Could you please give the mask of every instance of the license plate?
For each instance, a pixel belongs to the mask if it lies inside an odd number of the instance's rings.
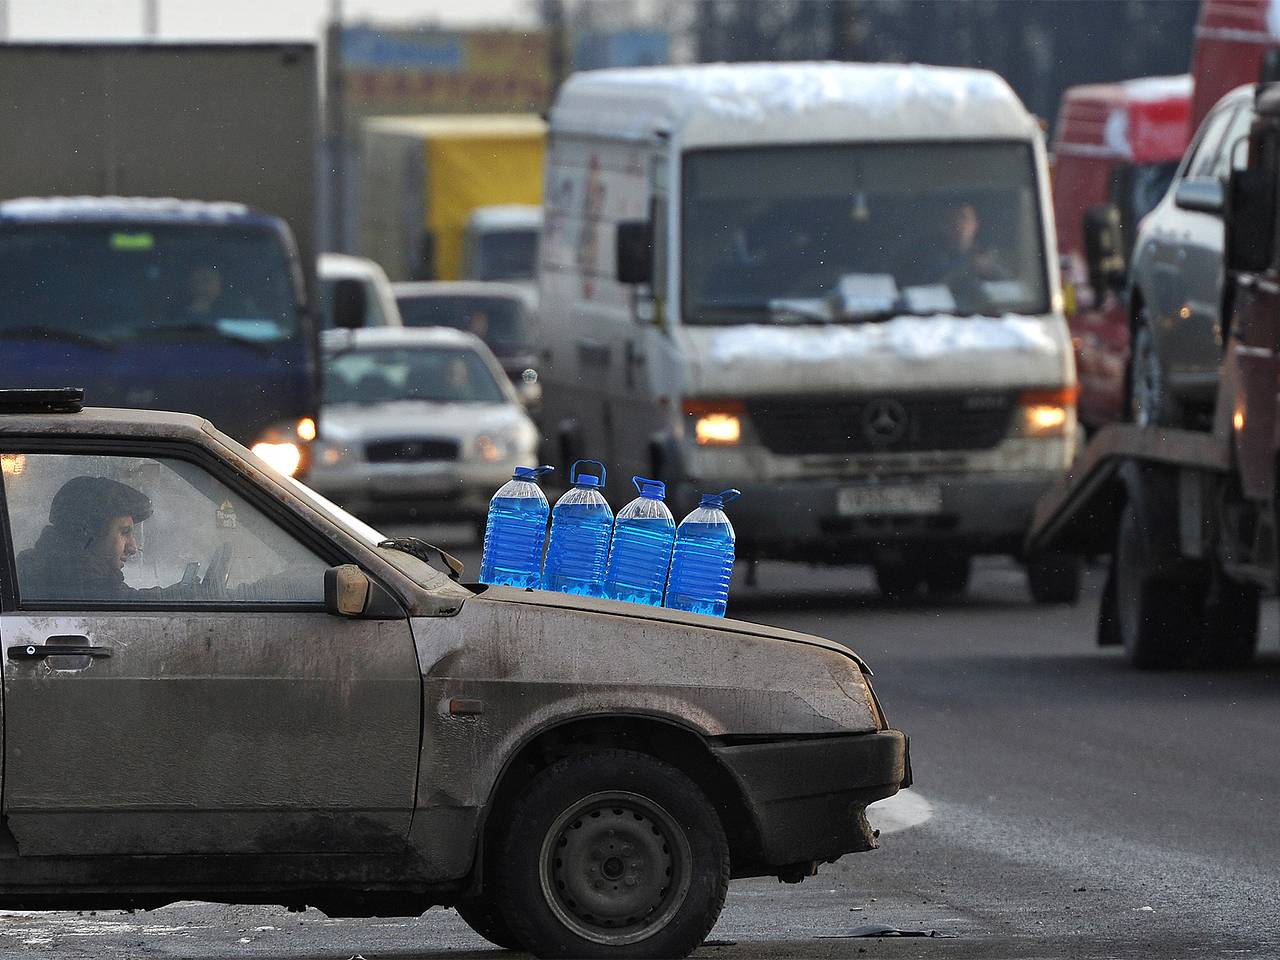
[[[922,515],[939,513],[942,509],[942,495],[940,485],[898,485],[843,488],[838,490],[836,504],[837,514],[844,516],[900,515]]]

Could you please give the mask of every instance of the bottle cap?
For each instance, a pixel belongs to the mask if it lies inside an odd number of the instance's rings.
[[[664,481],[649,479],[638,476],[633,476],[632,481],[643,498],[658,500],[664,500],[666,489]]]
[[[585,488],[596,488],[604,486],[606,473],[604,464],[595,460],[577,460],[571,465],[570,474],[570,482],[575,486]],[[599,468],[599,476],[581,473],[580,466],[584,464],[594,465]]]
[[[549,465],[541,465],[537,467],[531,467],[517,466],[512,477],[513,480],[523,480],[537,483],[542,475],[546,473],[553,472],[555,468]]]
[[[741,491],[732,488],[713,494],[702,494],[699,506],[704,508],[719,509],[723,509],[725,503],[736,499],[741,496]]]

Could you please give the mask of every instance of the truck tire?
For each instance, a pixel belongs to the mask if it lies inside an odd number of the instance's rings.
[[[538,957],[624,958],[685,957],[703,942],[722,910],[730,873],[728,845],[719,817],[703,792],[677,768],[647,755],[629,750],[608,749],[566,757],[539,773],[516,798],[498,848],[496,897],[510,931]]]
[[[1253,658],[1257,649],[1260,606],[1260,592],[1257,586],[1237,582],[1220,573],[1204,605],[1204,626],[1198,660],[1204,666],[1234,668],[1246,666]]]
[[[1150,323],[1144,309],[1134,328],[1128,380],[1129,389],[1127,401],[1131,420],[1139,426],[1182,426],[1183,415],[1178,401],[1170,393]]]
[[[1028,559],[1026,565],[1029,590],[1035,603],[1043,605],[1054,604],[1076,605],[1080,597],[1083,573],[1083,558],[1066,554],[1043,554]]]
[[[901,601],[913,595],[924,579],[924,572],[920,565],[901,562],[887,562],[874,564],[875,578],[879,591],[884,598],[893,601]]]
[[[1116,624],[1128,659],[1138,669],[1164,669],[1183,665],[1198,648],[1202,631],[1203,589],[1199,584],[1154,576],[1148,531],[1140,521],[1136,505],[1129,499],[1121,512],[1114,558]]]
[[[472,930],[481,937],[503,949],[520,951],[525,947],[511,931],[491,895],[485,891],[478,895],[456,903],[453,908]]]
[[[968,589],[972,571],[972,558],[967,556],[941,558],[930,561],[924,569],[924,583],[929,594],[933,596],[954,597],[963,595]]]

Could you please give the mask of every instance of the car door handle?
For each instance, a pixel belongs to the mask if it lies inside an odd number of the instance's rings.
[[[12,661],[28,661],[41,660],[51,656],[88,656],[94,658],[104,658],[112,656],[112,648],[90,645],[86,637],[70,636],[54,636],[49,638],[50,642],[43,644],[29,644],[9,647],[7,651],[8,658]]]

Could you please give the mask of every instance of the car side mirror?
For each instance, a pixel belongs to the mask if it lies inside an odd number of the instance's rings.
[[[1083,218],[1083,231],[1086,263],[1090,282],[1100,302],[1107,289],[1122,286],[1126,268],[1123,251],[1123,242],[1119,209],[1113,204],[1106,203],[1092,206],[1086,209]]]
[[[334,283],[332,292],[333,300],[333,319],[336,327],[346,329],[359,329],[365,326],[367,309],[365,285],[361,281],[351,278],[339,278]]]
[[[653,237],[652,224],[648,221],[624,221],[617,224],[616,241],[616,279],[621,283],[634,285],[651,283],[653,275]]]
[[[1272,264],[1276,225],[1275,220],[1276,195],[1274,179],[1265,168],[1247,168],[1231,172],[1227,187],[1224,220],[1225,246],[1224,257],[1226,269],[1237,272],[1261,272]]]
[[[324,602],[326,611],[334,615],[352,617],[359,616],[364,612],[370,596],[370,580],[356,564],[344,564],[339,566],[328,568],[324,574]]]
[[[1224,208],[1224,190],[1221,182],[1211,178],[1183,179],[1178,185],[1175,192],[1174,201],[1177,206],[1183,209],[1221,215]]]

